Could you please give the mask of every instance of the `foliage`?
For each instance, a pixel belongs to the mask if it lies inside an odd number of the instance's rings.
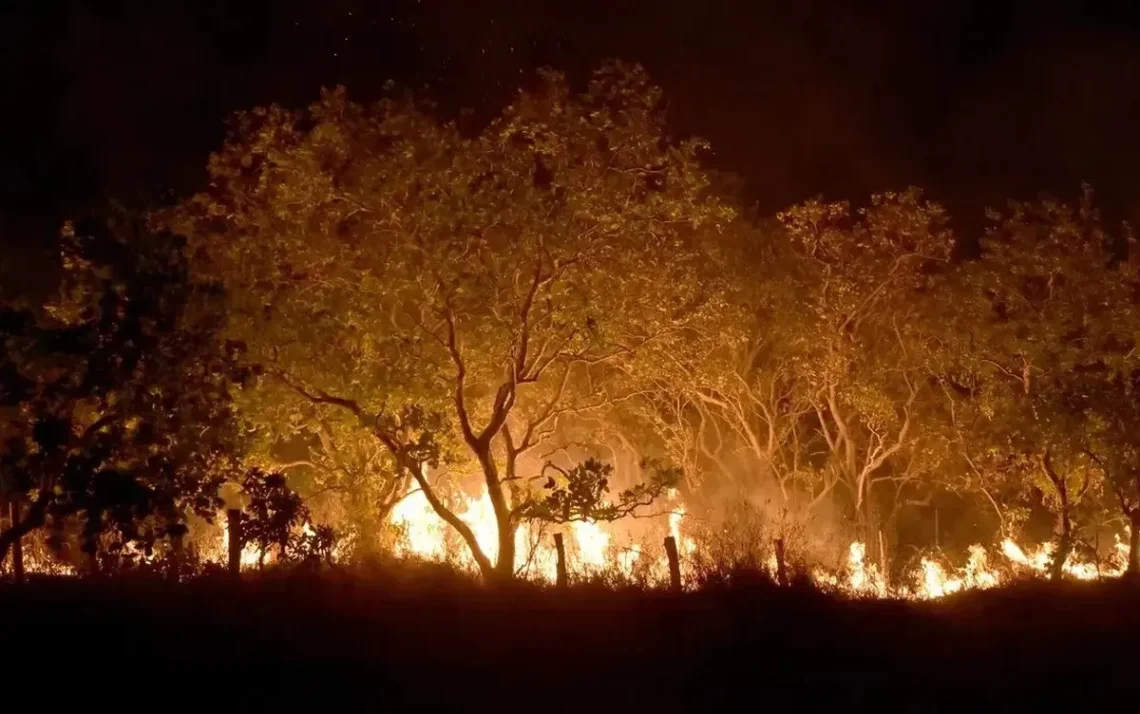
[[[612,465],[589,457],[586,461],[567,470],[548,462],[537,478],[545,479],[541,494],[521,503],[516,510],[520,520],[539,520],[552,523],[566,523],[574,521],[614,521],[634,514],[638,508],[647,506],[667,491],[677,485],[681,477],[681,469],[662,467],[659,463],[643,460],[641,470],[650,473],[649,477],[622,491],[615,502],[606,499],[614,469]]]
[[[218,487],[233,470],[243,437],[231,401],[232,387],[248,380],[251,372],[237,364],[235,348],[217,341],[224,314],[219,287],[190,279],[181,238],[165,233],[151,233],[122,218],[108,225],[65,226],[61,240],[64,275],[59,296],[38,312],[11,305],[0,306],[0,436],[0,495],[21,505],[21,520],[0,535],[0,558],[15,539],[46,524],[58,549],[75,534],[92,555],[101,537],[110,533],[115,548],[132,545],[147,553],[160,539],[185,532],[187,515],[193,512],[209,520],[220,505]]]
[[[951,341],[958,362],[952,379],[965,386],[965,398],[958,401],[958,427],[969,441],[982,446],[966,457],[977,479],[1009,501],[1011,494],[1038,495],[1040,503],[1056,515],[1058,543],[1054,574],[1075,544],[1082,524],[1096,527],[1103,511],[1105,487],[1114,484],[1130,493],[1135,472],[1126,463],[1134,437],[1125,425],[1132,400],[1130,383],[1137,367],[1134,345],[1140,326],[1136,316],[1137,283],[1131,260],[1119,262],[1115,248],[1096,211],[1091,192],[1087,187],[1076,206],[1049,199],[1034,203],[1011,203],[1008,213],[990,212],[993,225],[983,240],[984,259],[961,270],[954,297],[958,312],[951,329],[969,339]],[[1126,497],[1120,504],[1128,516],[1130,500]]]
[[[278,562],[303,561],[330,562],[332,551],[336,543],[336,535],[331,527],[324,525],[312,527],[310,511],[300,496],[289,487],[285,477],[281,474],[252,469],[242,481],[242,492],[247,502],[243,509],[242,532],[244,541],[255,543],[258,547],[260,566],[272,548],[276,548]]]
[[[332,89],[304,112],[269,106],[238,114],[227,142],[210,158],[210,189],[153,219],[188,234],[194,281],[179,257],[174,281],[98,283],[89,256],[44,317],[9,308],[0,319],[6,337],[0,376],[8,403],[32,411],[6,422],[5,488],[32,499],[47,492],[59,513],[111,514],[112,522],[146,523],[156,495],[209,511],[208,485],[155,489],[145,477],[120,479],[121,445],[138,426],[118,405],[139,402],[156,379],[163,394],[200,393],[199,376],[168,386],[187,359],[219,360],[217,398],[184,422],[230,423],[235,409],[257,429],[247,451],[261,542],[287,552],[303,507],[368,533],[415,487],[458,535],[488,578],[515,573],[515,531],[525,521],[611,520],[633,514],[671,487],[684,488],[688,500],[745,495],[774,504],[768,516],[781,533],[812,518],[837,514],[859,537],[895,539],[899,511],[954,499],[991,511],[1006,532],[1037,516],[1055,520],[1058,565],[1084,535],[1123,520],[1140,526],[1140,443],[1135,430],[1140,262],[1131,234],[1106,230],[1088,189],[1074,205],[1047,198],[992,213],[977,259],[962,258],[945,209],[913,188],[873,195],[864,204],[811,199],[756,224],[739,218],[726,183],[700,166],[705,143],[668,136],[659,91],[640,68],[612,61],[598,70],[582,95],[551,71],[477,132],[438,119],[430,105],[396,93],[367,108]],[[495,563],[451,505],[473,487],[487,492],[499,531]],[[22,473],[72,473],[100,473],[98,506],[65,495],[66,488]],[[122,305],[141,306],[155,315],[139,321],[147,346],[120,330]],[[224,472],[239,447],[222,443],[191,470]],[[149,374],[131,370],[133,349],[162,354]],[[93,372],[91,383],[64,395],[59,374]],[[259,388],[230,393],[221,382],[255,375]],[[120,250],[154,269],[152,248]],[[64,365],[40,364],[24,354],[36,346]],[[44,344],[72,339],[87,342],[72,354]],[[157,446],[177,464],[200,456]],[[103,466],[67,462],[92,449]],[[188,445],[175,422],[155,427],[178,433],[169,444]],[[183,327],[191,303],[198,322]],[[164,295],[152,305],[133,295]]]
[[[716,255],[711,237],[732,211],[707,194],[707,179],[696,163],[703,142],[668,140],[658,93],[639,68],[613,63],[599,70],[585,95],[574,96],[563,76],[550,72],[475,137],[463,136],[454,124],[441,124],[408,98],[389,98],[370,109],[349,102],[343,90],[328,92],[306,113],[272,107],[240,115],[230,141],[210,160],[211,191],[184,206],[172,220],[191,232],[201,269],[223,281],[230,294],[229,335],[247,346],[253,359],[291,392],[294,414],[318,406],[320,418],[364,430],[384,447],[388,458],[373,478],[413,477],[440,515],[461,534],[485,572],[495,570],[466,526],[447,509],[427,471],[479,475],[494,505],[500,532],[498,572],[511,573],[517,513],[507,484],[520,481],[519,460],[556,435],[560,424],[620,408],[653,386],[648,376],[683,352],[687,334],[715,316],[721,305],[715,281],[698,281]],[[408,407],[438,422],[432,434],[439,462],[418,459],[401,439]],[[275,410],[252,410],[264,425],[277,419]]]
[[[915,304],[932,288],[938,272],[950,259],[954,243],[944,208],[923,199],[918,189],[873,196],[869,206],[852,212],[846,203],[809,202],[779,215],[790,237],[812,269],[808,275],[810,318],[799,336],[799,377],[811,391],[808,398],[816,417],[816,437],[829,456],[819,471],[826,488],[841,487],[846,490],[860,525],[875,526],[869,513],[876,484],[893,485],[895,494],[938,464],[915,446],[916,423],[922,418],[930,364],[925,361],[928,326],[913,319]]]

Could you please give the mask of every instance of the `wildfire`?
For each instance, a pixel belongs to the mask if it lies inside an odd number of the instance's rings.
[[[638,568],[645,567],[651,580],[667,580],[668,567],[663,555],[659,563],[643,563],[644,546],[640,543],[618,546],[613,535],[597,522],[575,521],[562,529],[567,552],[568,569],[581,575],[614,572],[630,578]],[[433,510],[422,492],[415,490],[393,508],[391,520],[402,536],[395,545],[396,555],[437,562],[451,562],[468,569],[475,569],[475,564],[468,550],[456,541],[449,528]],[[522,575],[538,581],[555,582],[557,569],[557,552],[549,535],[535,543],[539,535],[524,523],[516,533],[516,546]],[[492,505],[485,491],[476,498],[461,497],[455,508],[456,515],[470,527],[484,553],[493,561],[498,555],[497,526]],[[668,532],[676,539],[680,553],[691,556],[696,550],[696,542],[681,533],[681,523],[685,516],[684,507],[677,505],[668,515]],[[677,498],[674,492],[669,500]]]
[[[834,569],[815,566],[810,573],[819,586],[856,597],[916,599],[936,599],[968,590],[995,588],[1023,576],[1040,577],[1050,574],[1055,545],[1048,542],[1026,549],[1011,538],[1004,538],[997,549],[998,563],[980,543],[969,547],[966,562],[957,568],[932,555],[924,555],[910,572],[895,575],[896,582],[868,557],[866,544],[856,540],[846,548],[844,561]],[[660,584],[668,581],[668,565],[664,555],[648,561],[644,543],[616,544],[615,534],[597,522],[574,522],[562,527],[569,572],[581,576],[613,572],[629,579],[638,573],[649,582]],[[468,549],[433,510],[421,491],[414,491],[393,508],[390,519],[401,535],[394,548],[397,556],[451,564],[471,570],[477,568]],[[550,534],[522,525],[515,534],[519,576],[551,584],[556,580],[557,554]],[[497,525],[489,496],[484,492],[477,497],[461,497],[455,507],[456,515],[468,524],[484,553],[493,561],[498,555]],[[1106,560],[1085,561],[1075,552],[1069,555],[1061,568],[1070,579],[1087,580],[1121,577],[1127,569],[1128,535],[1116,534],[1114,546]],[[699,546],[682,528],[687,512],[675,493],[669,494],[670,509],[655,538],[666,532],[675,539],[682,557],[682,578],[691,585],[691,564]],[[74,568],[49,556],[42,544],[32,537],[25,542],[24,565],[26,573],[76,575]],[[203,555],[205,560],[224,564],[228,555],[229,530],[225,518],[221,518],[221,537]],[[258,567],[262,555],[255,544],[245,545],[240,561],[243,570]],[[775,555],[770,555],[764,565],[774,578],[778,567]],[[156,558],[128,548],[124,552],[148,562]],[[10,560],[0,565],[0,575],[11,568]],[[272,563],[273,553],[267,553],[264,562]],[[339,551],[333,554],[334,560],[341,560]]]
[[[843,574],[835,574],[817,567],[812,574],[814,580],[824,586],[843,591],[856,596],[867,597],[884,597],[888,595],[888,589],[877,567],[866,562],[866,548],[864,543],[857,541],[850,544]]]
[[[224,512],[219,514],[218,519],[221,526],[221,537],[216,541],[215,545],[202,553],[203,559],[208,562],[223,564],[228,561],[228,556],[230,537],[228,522]],[[246,543],[241,554],[240,565],[241,569],[246,570],[256,568],[261,560],[261,552],[257,545],[252,543]],[[265,563],[273,563],[273,553],[266,553]]]
[[[938,599],[964,590],[993,588],[1008,582],[1019,575],[1043,576],[1049,572],[1055,546],[1051,543],[1041,544],[1028,553],[1012,539],[1006,537],[999,548],[1009,564],[1004,568],[992,566],[987,549],[977,544],[970,546],[967,562],[961,568],[952,569],[930,556],[921,557],[917,570],[903,577],[903,584],[892,586],[888,584],[876,566],[866,562],[865,544],[858,542],[850,544],[844,572],[837,574],[818,569],[813,572],[816,581],[824,586],[856,596],[887,597],[910,599]],[[1112,557],[1103,563],[1082,561],[1074,554],[1069,555],[1062,567],[1064,574],[1080,581],[1119,577],[1126,571],[1127,547],[1118,535]]]
[[[1002,581],[1000,575],[989,567],[987,550],[983,547],[976,544],[969,547],[969,556],[966,564],[961,573],[949,574],[941,563],[927,557],[923,557],[920,564],[922,577],[914,597],[922,599],[934,599],[969,589],[985,589],[994,587]]]

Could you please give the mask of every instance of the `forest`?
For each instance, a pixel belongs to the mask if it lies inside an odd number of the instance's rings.
[[[63,280],[48,302],[3,306],[4,499],[9,520],[0,537],[0,555],[29,538],[62,567],[123,569],[168,556],[185,535],[204,554],[227,506],[245,509],[257,560],[352,559],[386,553],[434,554],[491,581],[543,573],[540,557],[555,531],[572,535],[583,565],[636,572],[641,537],[686,524],[683,550],[765,563],[777,539],[796,565],[823,564],[853,541],[868,545],[881,578],[903,577],[909,551],[964,557],[968,546],[1011,539],[1045,544],[1046,574],[1056,580],[1081,563],[1136,572],[1140,555],[1140,440],[1137,423],[1140,256],[1129,225],[1105,225],[1089,185],[1066,198],[1014,203],[988,211],[982,235],[958,236],[945,209],[914,187],[850,201],[809,200],[772,216],[756,216],[735,199],[731,180],[701,168],[705,142],[666,133],[660,91],[636,65],[610,62],[581,91],[549,70],[490,123],[471,132],[433,118],[431,105],[397,89],[373,107],[354,104],[343,88],[327,91],[305,112],[265,106],[233,117],[230,138],[209,158],[209,190],[149,213],[68,222],[59,234]]]
[[[0,558],[9,581],[37,581],[57,598],[77,581],[155,580],[185,601],[194,588],[222,587],[236,558],[255,595],[294,577],[332,598],[353,580],[443,579],[469,595],[459,611],[498,593],[548,593],[550,608],[575,608],[571,594],[629,609],[630,591],[656,598],[654,607],[703,609],[668,587],[702,598],[730,597],[738,609],[756,587],[763,601],[803,613],[831,600],[887,600],[850,607],[881,608],[973,590],[1057,587],[1077,601],[1098,588],[1125,588],[1140,569],[1140,247],[1130,227],[1102,219],[1092,186],[993,207],[968,235],[935,197],[913,186],[845,200],[811,199],[769,216],[749,208],[732,177],[706,168],[707,142],[668,131],[662,93],[637,64],[603,64],[582,87],[546,69],[496,117],[478,126],[442,120],[425,97],[393,86],[375,105],[355,103],[345,88],[329,89],[304,111],[265,105],[232,116],[227,140],[208,159],[209,187],[144,213],[117,208],[65,223],[58,236],[61,278],[45,302],[9,297],[0,306]]]

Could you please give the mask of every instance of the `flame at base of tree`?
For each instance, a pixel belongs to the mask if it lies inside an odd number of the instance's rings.
[[[957,568],[932,555],[923,555],[917,567],[902,576],[898,585],[891,585],[879,566],[868,559],[866,544],[856,541],[849,544],[845,561],[840,568],[811,567],[811,578],[820,586],[849,596],[910,599],[936,599],[968,590],[986,589],[1007,585],[1019,579],[1048,576],[1055,545],[1051,543],[1038,544],[1027,551],[1010,538],[1005,538],[995,550],[976,544],[969,547],[965,564]],[[641,542],[616,547],[613,536],[600,523],[577,522],[568,525],[562,533],[568,544],[568,568],[580,575],[611,573],[627,579],[639,574],[650,584],[660,585],[668,581],[668,563],[663,555],[648,563],[642,554],[653,549]],[[404,535],[396,549],[399,556],[437,562],[449,562],[474,572],[477,567],[463,548],[448,547],[448,528],[433,512],[421,493],[408,496],[393,510],[392,519]],[[557,555],[552,542],[534,542],[535,535],[524,525],[516,535],[517,552],[525,554],[518,570],[521,577],[549,583],[555,582]],[[1106,561],[1088,562],[1071,553],[1062,568],[1066,577],[1084,581],[1121,577],[1127,569],[1127,533],[1115,536],[1115,546]],[[471,525],[485,551],[493,557],[497,552],[495,521],[491,505],[485,493],[479,499],[467,499],[457,513]],[[669,509],[664,530],[677,541],[686,582],[692,583],[692,561],[699,548],[696,539],[682,528],[687,510],[678,502]],[[775,554],[764,560],[764,567],[774,579],[779,568]]]
[[[632,578],[639,574],[651,581],[666,580],[668,572],[667,562],[649,563],[642,557],[646,549],[642,543],[618,544],[614,535],[598,522],[576,521],[560,526],[567,545],[567,558],[576,573],[584,576],[612,573],[625,578]],[[417,491],[407,496],[392,509],[391,520],[400,535],[394,549],[398,556],[436,562],[448,562],[467,570],[476,571],[477,567],[468,550],[457,543],[453,532],[434,512],[422,493]],[[520,554],[516,569],[519,576],[541,582],[555,583],[557,572],[557,553],[550,533],[523,523],[515,533],[516,552]],[[485,490],[478,498],[461,498],[455,513],[471,527],[481,548],[493,561],[498,555],[497,527],[492,504]],[[692,539],[680,537],[679,524],[684,515],[684,507],[678,507],[669,514],[669,531],[677,540],[683,552],[692,554],[696,547]]]
[[[953,568],[929,555],[923,556],[917,568],[904,576],[901,584],[894,586],[889,584],[877,565],[867,562],[865,544],[857,541],[849,546],[846,565],[837,573],[819,567],[812,570],[813,580],[826,588],[852,596],[924,600],[937,599],[968,590],[981,590],[1003,586],[1028,577],[1045,577],[1049,572],[1055,546],[1051,543],[1039,544],[1027,552],[1011,538],[1004,538],[999,549],[1006,562],[995,564],[986,548],[978,543],[969,547],[966,563],[961,568]],[[1117,534],[1115,547],[1109,558],[1102,562],[1081,561],[1071,553],[1063,565],[1063,573],[1072,579],[1086,581],[1117,578],[1125,574],[1127,565],[1127,545]]]
[[[978,544],[969,547],[965,563],[958,568],[931,554],[921,556],[918,565],[892,583],[868,556],[866,544],[857,540],[848,545],[844,561],[836,567],[814,565],[807,570],[818,587],[849,597],[933,600],[971,590],[993,589],[1029,578],[1047,578],[1056,546],[1049,541],[1026,549],[1008,536],[993,550]],[[659,587],[669,582],[667,558],[647,542],[620,544],[605,524],[582,521],[562,525],[568,568],[575,577],[607,576]],[[469,572],[479,571],[468,550],[457,543],[449,527],[434,513],[421,492],[411,492],[394,507],[389,518],[399,534],[393,550],[399,558],[449,564]],[[551,534],[524,524],[516,532],[517,575],[530,581],[551,584],[556,581],[557,555]],[[1063,566],[1063,575],[1076,581],[1092,581],[1122,577],[1128,566],[1128,530],[1115,536],[1114,546],[1105,560],[1083,560],[1071,552]],[[697,540],[684,526],[687,511],[674,492],[670,494],[671,507],[658,520],[656,533],[672,535],[678,545],[686,587],[694,587],[693,563],[701,550]],[[462,497],[455,512],[470,525],[484,551],[492,558],[497,557],[497,532],[493,509],[485,491],[477,498]],[[24,569],[28,575],[79,576],[78,568],[53,556],[41,537],[31,537],[24,545]],[[220,536],[200,552],[202,561],[223,565],[227,559],[230,532],[223,514],[219,514]],[[263,560],[257,545],[247,542],[241,553],[241,570],[246,571],[277,562],[275,552],[267,552]],[[156,550],[147,555],[128,546],[121,552],[137,564],[155,564],[160,560]],[[763,569],[775,580],[778,566],[775,554],[763,561]],[[348,561],[345,547],[335,549],[332,560],[341,563]],[[12,558],[0,564],[0,575],[11,575]],[[312,528],[307,521],[300,528]]]

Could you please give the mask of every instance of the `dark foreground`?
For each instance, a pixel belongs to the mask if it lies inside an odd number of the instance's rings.
[[[250,578],[238,585],[216,577],[177,586],[138,580],[32,582],[20,588],[0,585],[2,679],[50,705],[69,700],[127,711],[208,706],[210,711],[325,710],[383,711],[411,704],[420,711],[794,711],[798,710],[971,711],[1003,706],[1135,711],[1140,697],[1140,588],[1131,583],[1028,585],[925,604],[839,601],[806,589],[779,590],[760,584],[682,595],[575,588],[565,591],[491,591],[451,580],[420,577],[414,583],[386,578],[276,574]],[[48,678],[56,687],[33,684]]]

